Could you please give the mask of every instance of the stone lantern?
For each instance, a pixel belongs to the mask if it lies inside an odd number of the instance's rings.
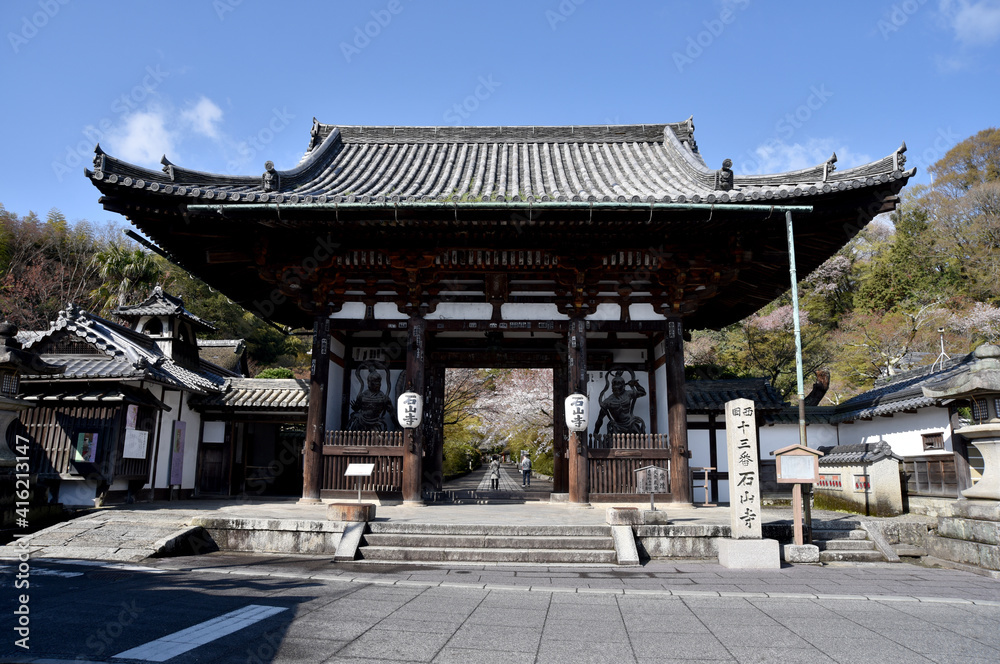
[[[17,327],[9,322],[2,322],[0,326],[0,442],[0,468],[13,468],[15,464],[15,457],[8,444],[8,428],[19,416],[20,412],[34,406],[30,402],[16,398],[19,388],[20,377],[22,373],[35,374],[57,374],[63,372],[63,367],[49,364],[43,361],[38,354],[23,350],[21,343],[16,340]]]
[[[955,429],[955,433],[968,438],[981,453],[984,461],[984,471],[978,483],[961,493],[967,498],[1000,501],[1000,346],[985,343],[974,350],[974,358],[967,370],[922,388],[924,396],[944,400],[968,400],[971,407],[973,424]]]

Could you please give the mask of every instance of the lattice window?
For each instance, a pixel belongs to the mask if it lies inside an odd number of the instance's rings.
[[[854,475],[854,490],[857,492],[866,492],[870,491],[870,480],[867,474],[861,475]]]
[[[16,396],[19,388],[19,377],[14,372],[1,372],[0,376],[2,376],[2,384],[0,384],[0,394],[11,397]]]
[[[971,399],[971,407],[974,421],[977,423],[982,423],[990,420],[989,403],[986,399]]]
[[[936,433],[922,434],[923,449],[926,450],[944,449],[944,441],[942,432],[938,432]]]

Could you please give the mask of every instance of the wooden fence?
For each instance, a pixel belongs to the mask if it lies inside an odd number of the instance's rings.
[[[589,494],[592,501],[625,500],[648,500],[648,494],[636,494],[636,470],[645,466],[657,466],[667,470],[668,483],[670,475],[670,448],[668,434],[591,434],[588,439]],[[656,495],[658,499],[669,500],[670,493]],[[673,489],[668,485],[668,492]]]
[[[959,494],[955,460],[952,454],[944,455],[929,455],[910,457],[905,457],[903,461],[903,470],[906,482],[907,496],[917,496],[957,498]]]
[[[322,491],[328,492],[357,491],[356,481],[360,480],[362,492],[397,493],[402,491],[403,431],[386,432],[374,431],[328,431],[323,449]],[[350,463],[373,463],[375,467],[371,476],[358,478],[343,476]]]

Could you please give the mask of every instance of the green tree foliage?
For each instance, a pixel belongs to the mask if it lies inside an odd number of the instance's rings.
[[[138,247],[130,246],[123,242],[112,242],[93,255],[93,261],[101,281],[100,285],[92,291],[91,296],[99,306],[98,314],[107,317],[115,308],[130,304],[137,299],[135,294],[148,294],[157,284],[169,290],[170,281],[161,263],[157,262],[154,255]]]
[[[308,378],[309,356],[309,343],[285,330],[278,329],[260,319],[189,273],[157,256],[155,259],[170,282],[170,293],[182,298],[187,309],[217,327],[217,332],[202,336],[221,339],[229,338],[244,339],[247,344],[247,350],[251,373],[266,367],[282,367],[290,369],[295,377]]]
[[[295,377],[291,369],[283,367],[273,367],[262,370],[253,377],[260,379],[291,379]]]

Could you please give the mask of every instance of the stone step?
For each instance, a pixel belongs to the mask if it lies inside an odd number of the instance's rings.
[[[927,556],[927,550],[924,548],[919,546],[907,544],[897,544],[892,547],[898,556],[903,557],[922,557]]]
[[[385,547],[472,549],[479,548],[550,549],[579,549],[602,550],[614,549],[613,540],[609,537],[581,537],[559,536],[534,537],[524,536],[466,535],[416,534],[396,533],[369,533],[364,536],[364,541],[368,546]]]
[[[820,562],[886,562],[884,557],[879,551],[848,551],[826,550],[820,552]]]
[[[868,533],[863,529],[839,529],[835,530],[827,529],[813,529],[813,541],[844,540],[844,539],[857,540],[864,540],[868,539]]]
[[[577,564],[617,564],[617,558],[614,550],[605,550],[597,551],[581,549],[517,549],[503,548],[455,549],[436,547],[425,547],[421,548],[399,547],[365,546],[358,549],[360,559],[372,561],[438,562],[494,563]]]
[[[463,535],[496,536],[555,537],[611,537],[611,528],[607,525],[508,525],[486,524],[425,524],[406,522],[375,521],[368,524],[368,532],[375,534]]]
[[[866,540],[854,540],[841,539],[837,540],[830,540],[823,542],[817,542],[818,546],[823,550],[830,551],[872,551],[876,548],[874,542]]]

